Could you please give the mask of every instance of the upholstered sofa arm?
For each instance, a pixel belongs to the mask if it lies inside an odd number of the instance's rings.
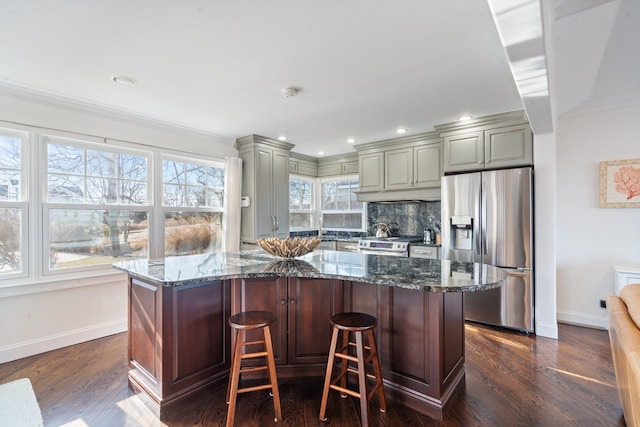
[[[630,427],[640,427],[640,328],[634,321],[626,304],[630,305],[632,314],[640,314],[640,284],[626,286],[620,296],[607,296],[607,304],[609,315],[609,333],[617,385],[626,423]],[[636,316],[640,322],[640,317]]]

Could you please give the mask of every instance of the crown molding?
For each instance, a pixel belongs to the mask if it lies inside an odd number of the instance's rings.
[[[218,139],[233,140],[233,136],[219,134],[179,123],[140,114],[136,112],[119,109],[112,107],[37,89],[24,85],[0,81],[0,95],[26,101],[82,113],[87,113],[102,116],[108,118],[162,131],[166,131],[192,137],[207,139],[213,138]]]

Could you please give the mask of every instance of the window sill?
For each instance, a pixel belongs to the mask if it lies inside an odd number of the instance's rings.
[[[29,281],[28,279],[24,282],[0,284],[0,298],[4,298],[18,296],[70,289],[90,286],[101,285],[112,282],[126,281],[126,273],[110,268],[88,271],[81,273],[73,273],[62,276],[46,276],[37,281]]]

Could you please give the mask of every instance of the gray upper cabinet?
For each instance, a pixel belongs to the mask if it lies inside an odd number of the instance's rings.
[[[358,157],[356,152],[351,154],[347,154],[325,157],[318,159],[318,177],[341,175],[358,174]]]
[[[359,192],[376,191],[382,191],[384,188],[384,152],[376,152],[359,155]]]
[[[357,193],[359,201],[385,201],[415,199],[428,200],[439,199],[440,178],[443,174],[442,165],[442,144],[439,135],[434,133],[429,133],[412,136],[358,145],[360,189]]]
[[[533,138],[531,129],[529,125],[524,125],[504,127],[485,131],[484,157],[485,161],[485,167],[490,168],[527,165],[533,164]]]
[[[289,173],[296,174],[314,177],[318,177],[318,162],[317,158],[309,156],[296,153],[290,153],[289,162]]]
[[[448,133],[443,136],[444,150],[444,172],[455,172],[499,168],[529,165],[533,164],[533,136],[530,126],[526,123],[516,124],[516,125],[496,127],[484,127],[478,130],[468,129],[458,133]]]
[[[440,179],[442,175],[442,167],[441,144],[437,143],[423,145],[392,150],[385,152],[385,181],[384,186],[385,190],[392,190],[440,186]]]
[[[243,161],[243,172],[242,195],[251,198],[250,206],[242,208],[241,217],[241,241],[252,243],[258,238],[278,237],[285,238],[289,236],[289,172],[290,168],[289,153],[293,145],[272,140],[256,135],[251,135],[237,140],[236,146]]]

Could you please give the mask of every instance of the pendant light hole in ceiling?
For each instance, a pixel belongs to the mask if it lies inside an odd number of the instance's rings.
[[[136,84],[136,80],[131,77],[122,75],[112,76],[112,80],[117,83],[123,85],[127,86],[131,86]]]

